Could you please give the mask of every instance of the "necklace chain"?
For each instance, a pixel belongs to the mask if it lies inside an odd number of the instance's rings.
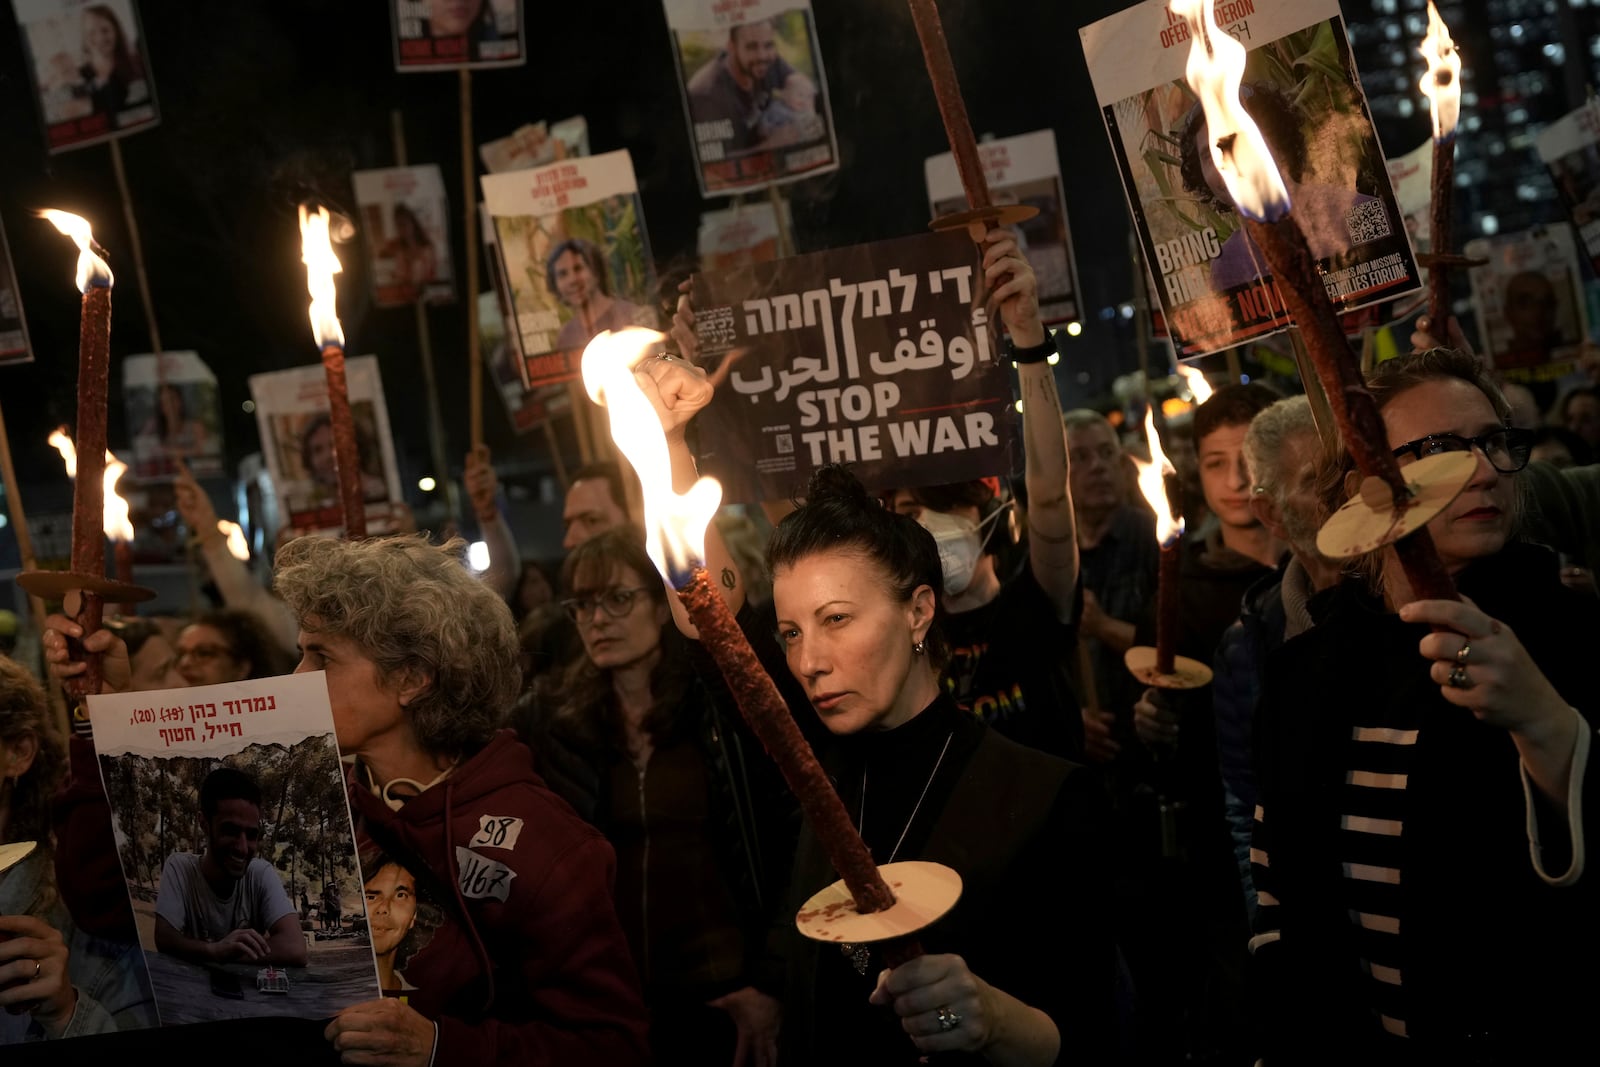
[[[953,737],[953,729],[947,736],[945,743],[917,801],[893,849],[884,863],[892,863],[899,851],[941,766]],[[864,837],[865,827],[864,816],[867,779],[867,772],[864,766],[862,775],[861,796],[858,813],[858,830]]]

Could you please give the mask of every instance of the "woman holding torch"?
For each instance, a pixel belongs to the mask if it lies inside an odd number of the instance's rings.
[[[1478,463],[1472,481],[1426,528],[1463,599],[1403,602],[1392,555],[1368,558],[1333,593],[1317,626],[1269,659],[1256,724],[1256,757],[1260,780],[1253,858],[1260,902],[1254,946],[1270,1023],[1269,1063],[1353,1062],[1387,1054],[1396,1062],[1557,1063],[1589,1029],[1586,1012],[1598,988],[1582,948],[1594,943],[1595,876],[1585,877],[1586,834],[1597,815],[1590,752],[1600,693],[1590,666],[1600,635],[1592,599],[1561,586],[1554,555],[1517,539],[1518,475],[1529,459],[1528,434],[1507,427],[1508,407],[1477,361],[1450,349],[1433,349],[1386,362],[1369,384],[1400,467],[1443,451],[1468,451]],[[1347,455],[1331,480],[1347,496],[1360,478]]]

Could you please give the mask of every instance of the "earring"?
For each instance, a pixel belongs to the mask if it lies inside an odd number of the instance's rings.
[[[918,640],[913,644],[912,649],[914,655],[919,656],[923,655],[925,652],[925,640]]]

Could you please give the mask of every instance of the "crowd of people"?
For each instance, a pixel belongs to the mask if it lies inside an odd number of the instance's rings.
[[[1460,451],[1475,461],[1471,482],[1426,528],[1460,600],[1414,600],[1391,549],[1350,561],[1324,557],[1315,534],[1361,478],[1306,399],[1250,383],[1223,385],[1168,442],[1191,450],[1197,485],[1180,557],[1176,651],[1216,668],[1212,684],[1186,693],[1142,687],[1121,664],[1126,650],[1154,640],[1159,545],[1130,473],[1138,447],[1100,412],[1061,410],[1031,271],[1008,235],[994,234],[983,262],[1023,395],[1023,478],[868,490],[846,467],[821,467],[792,501],[766,509],[765,546],[730,522],[708,530],[706,565],[877,863],[938,861],[961,876],[960,901],[919,934],[922,955],[805,940],[794,915],[837,875],[780,771],[745,724],[731,686],[650,560],[618,466],[587,465],[569,482],[560,568],[520,561],[486,453],[468,457],[466,485],[495,561],[485,576],[465,567],[460,540],[299,538],[278,548],[270,590],[217,544],[211,503],[191,480],[177,494],[224,606],[179,625],[129,617],[88,636],[67,612],[48,619],[46,685],[82,675],[81,648],[102,653],[105,693],[221,683],[296,671],[324,672],[361,862],[369,930],[383,995],[322,1022],[304,1053],[387,1065],[632,1063],[785,1064],[1218,1064],[1563,1062],[1584,1038],[1595,905],[1585,829],[1599,817],[1588,765],[1600,690],[1585,668],[1599,622],[1600,468],[1586,462],[1600,423],[1593,389],[1573,391],[1553,410],[1575,440],[1529,428],[1478,357],[1419,332],[1417,351],[1380,365],[1367,382],[1399,465]],[[39,1040],[149,1026],[153,1020],[88,720],[61,738],[38,679],[0,658],[0,842],[37,841],[32,857],[0,875],[0,996],[16,1036]],[[262,796],[245,776],[214,769],[200,791],[206,851],[168,858],[156,907],[157,952],[303,964],[311,905],[255,854]],[[692,293],[682,296],[669,352],[642,358],[634,375],[661,415],[678,491],[696,477],[684,430],[716,388],[695,363]]]

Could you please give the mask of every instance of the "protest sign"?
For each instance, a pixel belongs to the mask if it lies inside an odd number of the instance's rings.
[[[375,302],[382,307],[406,306],[421,300],[430,303],[448,303],[454,298],[448,219],[449,209],[440,168],[432,164],[353,172],[352,181],[364,228]]]
[[[1474,239],[1463,250],[1468,257],[1488,259],[1487,265],[1469,270],[1480,344],[1491,354],[1495,365],[1506,378],[1526,383],[1552,382],[1573,372],[1578,350],[1589,335],[1581,266],[1570,228],[1552,225],[1521,233]]]
[[[978,248],[962,233],[935,233],[807,255],[697,277],[694,284],[700,362],[716,386],[715,399],[700,415],[700,471],[721,481],[727,503],[787,499],[802,490],[812,470],[829,462],[845,462],[872,489],[953,482],[1009,472],[1013,393],[996,336],[987,323]]]
[[[1538,154],[1549,169],[1558,192],[1595,273],[1600,276],[1600,104],[1592,100],[1541,131],[1536,140]]]
[[[1013,226],[1019,245],[1037,277],[1041,318],[1047,323],[1074,321],[1081,317],[1079,289],[1054,132],[1048,129],[1009,138],[979,143],[978,152],[993,201],[998,204],[1023,204],[1037,208],[1038,214]],[[938,217],[966,210],[967,202],[953,154],[946,153],[925,160],[925,178],[933,216]]]
[[[2,222],[0,222],[0,365],[27,362],[33,358],[15,272]]]
[[[752,203],[736,203],[730,208],[702,213],[698,233],[697,246],[701,271],[712,272],[778,259],[780,246],[780,225],[777,205],[768,200]],[[781,201],[783,210],[788,211],[788,201]]]
[[[1387,161],[1387,169],[1401,215],[1414,249],[1419,252],[1426,252],[1431,246],[1431,216],[1434,143],[1429,139],[1410,152]]]
[[[171,478],[183,464],[198,478],[223,475],[223,448],[216,376],[195,351],[183,351],[129,356],[123,362],[123,397],[134,450],[133,475],[140,480]]]
[[[368,943],[356,846],[325,677],[321,671],[181,689],[89,696],[96,751],[114,822],[115,838],[162,1026],[264,1015],[323,1018],[380,995],[374,953]],[[307,937],[309,898],[336,901],[327,924]],[[206,883],[217,877],[233,881],[232,893],[223,897]]]
[[[25,47],[35,99],[44,126],[48,150],[53,153],[92,144],[155,125],[159,120],[148,54],[134,0],[13,0],[13,9]]]
[[[835,128],[809,0],[664,0],[680,87],[695,153],[701,191],[708,197],[764,187],[837,169],[839,162]]]
[[[506,137],[487,142],[479,146],[480,157],[488,173],[498,173],[531,168],[564,159],[589,155],[587,122],[583,116],[575,116],[552,125],[543,121],[522,126]]]
[[[1264,257],[1249,239],[1211,160],[1205,116],[1183,76],[1190,49],[1189,25],[1162,0],[1147,0],[1079,31],[1140,244],[1155,276],[1153,287],[1180,358],[1196,358],[1284,328],[1291,323]],[[1353,64],[1336,0],[1225,0],[1216,5],[1217,24],[1249,50],[1240,96],[1271,147],[1290,194],[1292,216],[1305,234],[1335,309],[1345,311],[1418,289],[1419,275]]]
[[[321,363],[250,376],[249,381],[262,449],[276,490],[279,512],[292,534],[339,531],[343,525],[338,472],[334,451],[326,377]],[[404,506],[377,357],[366,355],[346,359],[348,390],[361,464],[360,477],[370,534],[394,532]]]
[[[578,378],[582,349],[596,333],[632,325],[657,326],[656,279],[631,159],[625,150],[481,178],[486,207],[494,223],[498,258],[509,298],[511,319],[524,362],[524,382],[529,388]]]
[[[392,21],[396,69],[403,72],[517,66],[526,62],[522,0],[392,0]]]
[[[479,295],[479,322],[481,346],[488,372],[505,407],[508,418],[517,434],[529,432],[546,420],[570,411],[570,389],[566,384],[544,385],[528,388],[523,383],[520,364],[510,335],[506,332],[497,293],[487,292]]]

